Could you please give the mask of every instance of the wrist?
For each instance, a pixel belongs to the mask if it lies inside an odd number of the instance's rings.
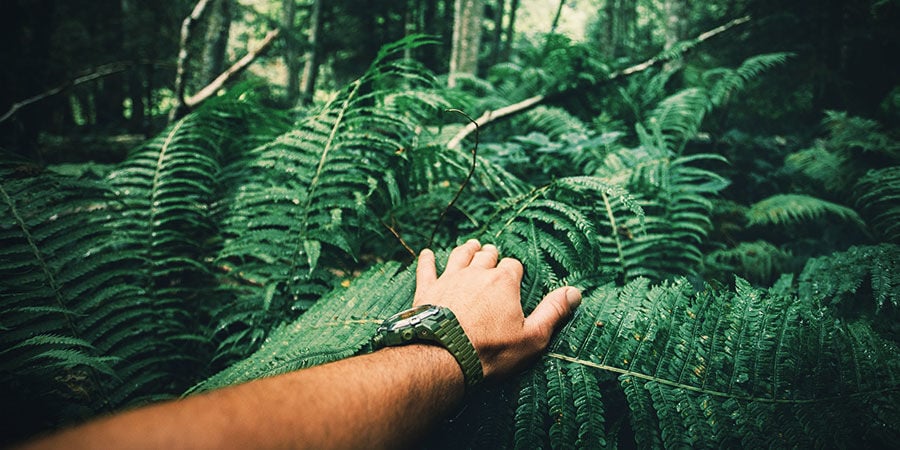
[[[430,344],[444,349],[455,359],[463,375],[466,386],[471,387],[481,382],[484,376],[482,362],[475,348],[452,310],[444,306],[420,305],[389,317],[377,330],[373,342],[375,348],[387,346],[402,346],[412,344]]]

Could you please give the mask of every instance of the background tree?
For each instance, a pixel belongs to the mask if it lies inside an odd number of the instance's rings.
[[[453,36],[449,69],[449,87],[455,87],[455,74],[466,74],[475,75],[478,70],[478,59],[480,52],[482,29],[482,20],[484,16],[484,5],[482,0],[456,0],[454,8],[454,21]]]

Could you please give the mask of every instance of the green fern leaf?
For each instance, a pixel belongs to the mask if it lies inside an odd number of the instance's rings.
[[[829,214],[856,224],[861,228],[865,228],[865,224],[857,212],[845,206],[819,199],[815,197],[799,194],[778,194],[753,204],[747,212],[747,217],[749,225],[773,225],[796,224],[818,219]]]

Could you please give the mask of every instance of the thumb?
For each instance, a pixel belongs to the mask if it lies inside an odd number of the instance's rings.
[[[525,320],[524,326],[526,333],[540,339],[541,345],[546,345],[557,325],[569,316],[581,304],[581,293],[579,289],[570,286],[566,286],[554,290],[547,294],[532,312]]]

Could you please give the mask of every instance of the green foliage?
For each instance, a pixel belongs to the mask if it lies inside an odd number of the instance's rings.
[[[889,244],[881,244],[876,246],[852,247],[845,252],[837,253],[830,256],[810,259],[799,277],[800,285],[800,294],[806,297],[819,298],[829,304],[843,303],[847,302],[856,303],[871,296],[876,310],[880,311],[887,305],[895,309],[900,307],[900,246]]]
[[[897,434],[898,353],[894,327],[861,311],[889,319],[897,306],[896,245],[884,243],[811,258],[799,278],[785,272],[800,256],[749,232],[769,227],[808,227],[807,219],[836,215],[886,240],[897,239],[895,166],[833,184],[837,190],[852,188],[861,215],[848,206],[798,193],[778,193],[747,208],[719,199],[731,181],[721,174],[727,158],[700,145],[705,118],[763,70],[784,61],[784,54],[750,58],[737,69],[715,69],[699,84],[669,93],[669,73],[658,73],[637,102],[632,123],[600,120],[591,125],[558,105],[539,108],[485,133],[482,145],[448,150],[442,124],[458,119],[440,111],[459,99],[481,107],[525,92],[507,92],[479,79],[462,79],[466,92],[442,90],[427,71],[398,55],[429,40],[415,35],[385,48],[363,76],[325,102],[302,112],[294,123],[264,107],[251,89],[229,93],[179,121],[138,149],[103,178],[84,172],[33,173],[18,160],[3,163],[0,269],[1,384],[12,408],[30,411],[24,433],[158,398],[205,391],[364,353],[374,329],[386,317],[410,304],[416,276],[406,253],[432,245],[441,261],[457,240],[476,237],[523,262],[522,304],[529,313],[548,290],[566,283],[584,289],[585,302],[538,363],[516,379],[473,392],[460,414],[440,425],[436,447],[767,447],[889,445]],[[871,148],[878,158],[891,158],[891,140],[862,141],[870,123],[832,115],[833,135],[820,145],[825,152],[840,140],[846,149]],[[715,213],[726,209],[735,217],[733,234],[747,239],[712,241],[723,227]],[[869,162],[850,149],[839,165],[858,174]],[[521,74],[523,87],[551,88],[542,75]],[[735,272],[761,284],[779,276],[772,288],[754,287]],[[810,163],[794,174],[816,172]],[[579,48],[556,56],[583,54]]]
[[[521,448],[601,447],[612,442],[633,442],[643,447],[793,446],[856,445],[861,435],[869,442],[887,446],[895,429],[898,365],[898,347],[877,335],[865,322],[840,319],[816,300],[823,297],[792,288],[789,275],[767,291],[754,288],[739,278],[735,290],[706,290],[696,293],[684,279],[652,287],[647,279],[638,279],[620,288],[607,284],[592,290],[571,322],[557,335],[543,361],[504,388],[519,392],[511,397],[498,396],[493,386],[471,396],[461,416],[445,424],[440,434],[466,447],[468,415],[477,413],[487,397],[515,415],[480,416],[479,430],[508,430],[501,442]],[[300,319],[275,331],[260,352],[205,382],[201,389],[210,389],[340,358],[364,348],[380,319],[410,304],[413,268],[398,273],[396,264],[374,268],[323,299]],[[624,397],[631,428],[622,427],[613,409]],[[840,418],[819,414],[824,407]],[[503,424],[512,419],[512,430]]]
[[[885,240],[895,243],[900,243],[900,166],[892,166],[887,168],[871,170],[859,179],[854,187],[857,208],[868,218],[871,228]]]
[[[794,194],[779,194],[760,201],[751,206],[747,212],[747,217],[749,225],[767,225],[771,224],[778,225],[802,223],[823,217],[827,214],[863,226],[863,221],[855,211],[844,206],[806,195]]]

